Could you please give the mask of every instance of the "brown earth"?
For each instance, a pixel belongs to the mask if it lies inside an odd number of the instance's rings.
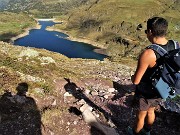
[[[103,135],[103,133],[94,127],[92,127],[85,122],[84,121],[80,112],[79,109],[81,105],[80,102],[82,98],[89,105],[93,107],[93,111],[101,122],[102,123],[109,126],[111,125],[113,124],[115,128],[120,135],[126,135],[126,129],[128,125],[133,125],[135,118],[135,111],[131,107],[133,96],[133,88],[130,84],[128,78],[125,78],[121,81],[124,83],[118,82],[111,82],[103,80],[97,79],[84,79],[77,81],[70,80],[70,82],[66,79],[62,79],[56,80],[56,88],[57,96],[49,95],[44,98],[31,97],[21,94],[22,93],[12,94],[11,92],[7,92],[3,95],[1,95],[0,103],[1,109],[1,113],[0,134],[3,135],[70,135]],[[153,125],[152,135],[179,135],[180,131],[179,114],[173,113],[163,110],[156,112],[157,116],[154,126]],[[113,96],[109,96],[107,99],[103,97],[102,90],[105,94],[107,92],[107,88],[113,88],[113,87],[117,90]],[[91,93],[93,90],[98,92],[98,94],[91,94],[86,91],[92,88]],[[67,92],[71,94],[71,96],[64,96]],[[29,89],[21,88],[25,91]],[[19,86],[15,89],[18,91]],[[42,121],[41,117],[44,117],[43,121]],[[109,124],[110,118],[112,122]],[[51,111],[50,115],[47,114]]]

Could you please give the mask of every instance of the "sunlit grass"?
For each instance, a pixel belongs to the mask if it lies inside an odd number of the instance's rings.
[[[168,37],[173,39],[180,40],[179,35],[179,30],[180,12],[178,9],[178,3],[174,3],[170,0],[157,0],[159,1],[151,0],[110,0],[108,1],[99,1],[98,3],[92,2],[88,5],[81,6],[77,9],[72,9],[67,16],[67,18],[63,17],[60,19],[65,19],[65,23],[61,25],[56,26],[57,29],[68,31],[72,36],[82,38],[86,38],[101,43],[102,47],[106,47],[110,46],[116,42],[115,39],[116,37],[120,37],[123,39],[127,39],[133,41],[125,50],[125,54],[134,55],[133,58],[137,57],[142,49],[146,46],[150,44],[147,39],[144,31],[146,28],[146,22],[150,17],[157,16],[161,16],[165,18],[169,21],[169,30]],[[108,49],[109,53],[114,58],[116,53],[119,58],[119,55],[123,56],[122,50],[117,48],[109,47],[112,49]],[[137,31],[137,27],[140,23],[143,26],[141,30]],[[134,45],[136,45],[139,47],[133,49],[132,52],[129,52]],[[124,46],[124,44],[116,44],[120,46]],[[119,49],[119,54],[117,53]],[[121,48],[123,47],[118,47]]]
[[[30,17],[26,14],[22,13],[16,14],[18,13],[2,12],[0,14],[0,40],[7,41],[11,38],[18,35],[19,34],[20,34],[27,28],[32,27],[36,25],[36,22]]]

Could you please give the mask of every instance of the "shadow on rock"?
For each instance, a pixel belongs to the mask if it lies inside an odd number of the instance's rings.
[[[135,116],[135,112],[133,108],[132,109],[133,104],[134,94],[135,88],[130,82],[130,80],[127,80],[129,83],[125,83],[125,81],[121,82],[113,82],[114,86],[114,87],[117,91],[116,95],[108,102],[107,106],[111,112],[112,114],[112,120],[116,127],[117,127],[119,134],[126,134],[126,130],[127,126],[132,125],[130,124],[134,123]]]
[[[84,100],[84,104],[80,107],[80,113],[77,108],[73,107],[71,107],[69,111],[72,112],[77,115],[82,115],[85,122],[89,124],[91,126],[90,133],[91,131],[91,135],[117,135],[117,133],[115,129],[104,124],[94,115],[93,110],[96,110],[103,114],[106,119],[109,119],[111,115],[106,111],[100,107],[98,106],[93,102],[83,93],[84,91],[83,89],[78,87],[75,83],[70,81],[70,80],[65,78],[65,79],[67,82],[64,87],[66,91],[67,92],[73,95],[78,100],[77,102],[81,100]]]
[[[119,134],[127,134],[126,131],[127,126],[129,126],[130,124],[131,128],[134,124],[136,119],[136,112],[134,108],[133,107],[134,102],[133,97],[135,89],[136,88],[132,85],[128,83],[127,84],[121,81],[122,82],[114,82],[114,88],[119,91],[118,92],[107,105],[110,110],[112,114],[112,120],[113,122],[116,126],[118,130]],[[180,122],[180,113],[176,112],[169,111],[163,106],[159,106],[156,110],[156,119],[151,133],[155,135],[161,134],[164,135],[170,135],[168,134],[175,135],[180,134],[180,128],[179,130]],[[168,102],[169,100],[165,101]]]
[[[2,95],[0,97],[1,97],[0,100],[0,131],[1,135],[41,135],[41,116],[36,104],[33,98],[27,96],[26,94],[28,91],[28,84],[23,82],[21,84],[20,82],[16,88],[17,92],[16,96],[15,94],[14,96],[11,92],[7,91]]]
[[[77,99],[78,99],[78,101],[82,99],[90,106],[94,109],[98,110],[99,111],[104,114],[104,115],[107,119],[109,116],[108,112],[105,111],[105,110],[98,106],[93,102],[83,93],[83,89],[79,88],[74,82],[70,82],[70,81],[69,79],[65,79],[68,83],[64,86],[65,90],[71,94]]]

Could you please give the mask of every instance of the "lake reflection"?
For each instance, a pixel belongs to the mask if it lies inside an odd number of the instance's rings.
[[[26,36],[22,38],[15,40],[14,44],[16,45],[34,47],[39,48],[43,48],[51,51],[58,52],[70,58],[80,58],[93,59],[104,60],[102,59],[106,57],[106,55],[99,54],[94,52],[93,50],[97,48],[95,47],[94,47],[89,44],[84,43],[80,42],[72,41],[65,39],[69,36],[60,32],[54,31],[47,31],[46,28],[48,26],[53,26],[55,23],[52,21],[39,21],[40,25],[41,25],[41,29],[34,29],[30,30],[29,35]]]

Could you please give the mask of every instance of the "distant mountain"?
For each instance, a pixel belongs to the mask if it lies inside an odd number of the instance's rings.
[[[15,12],[26,11],[30,13],[30,14],[34,14],[36,16],[52,17],[53,15],[57,15],[65,13],[67,13],[68,10],[79,6],[91,0],[9,0],[5,2],[1,0],[3,4],[4,3],[7,3],[2,5],[5,5],[2,8],[7,11],[11,11]]]
[[[40,1],[38,0],[9,0],[9,1],[5,8],[3,9],[10,11],[22,11],[27,10],[33,7],[34,7],[34,5],[38,2]]]

